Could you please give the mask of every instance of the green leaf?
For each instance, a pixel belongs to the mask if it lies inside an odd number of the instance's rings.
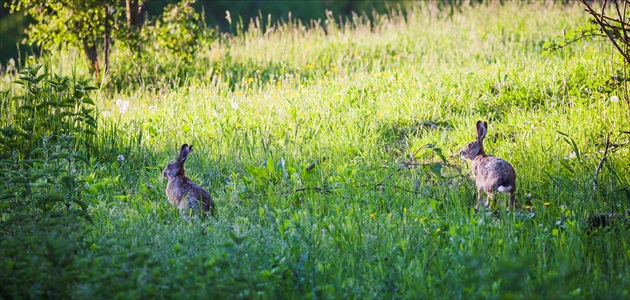
[[[60,181],[61,181],[64,186],[70,191],[73,191],[74,189],[75,182],[74,181],[75,177],[73,176],[63,176]]]
[[[33,84],[37,84],[39,82],[35,79],[30,77],[26,77],[22,76],[23,77],[19,77],[19,80],[21,80],[16,82],[18,83],[22,83],[19,81],[25,81],[29,82]]]
[[[27,178],[22,177],[20,176],[21,177],[16,177],[9,179],[8,183],[28,183],[28,182]]]
[[[80,199],[74,198],[73,197],[72,202],[73,202],[77,204],[82,210],[86,210],[88,206],[82,201],[78,200]]]
[[[431,171],[432,172],[439,177],[441,177],[442,164],[440,163],[433,163],[429,165],[429,168]]]
[[[58,153],[53,155],[48,158],[49,162],[51,160],[62,159],[66,159],[68,157],[68,153]]]
[[[94,101],[90,98],[88,97],[84,97],[83,99],[83,103],[93,105],[95,105]]]
[[[29,154],[30,155],[32,155],[43,152],[45,150],[42,148],[36,148],[32,150]]]
[[[84,156],[79,154],[74,154],[73,157],[87,164],[89,164],[89,160]]]
[[[97,123],[92,119],[87,119],[85,123],[93,128],[96,128],[97,127]]]
[[[64,200],[63,196],[59,193],[57,192],[53,192],[53,193],[43,196],[37,203],[38,207],[42,207],[49,204],[57,202],[63,202]]]
[[[268,179],[268,174],[267,169],[261,167],[247,166],[246,165],[245,170],[248,174],[252,175],[258,179],[260,180],[264,180]]]

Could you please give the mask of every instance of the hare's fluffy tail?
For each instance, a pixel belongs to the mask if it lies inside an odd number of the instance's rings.
[[[497,187],[497,191],[500,192],[504,193],[509,192],[513,190],[513,186],[511,185],[501,185]]]

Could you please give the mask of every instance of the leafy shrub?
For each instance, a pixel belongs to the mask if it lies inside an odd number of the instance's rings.
[[[73,136],[77,143],[88,148],[94,138],[97,125],[93,100],[89,96],[89,92],[97,88],[89,85],[89,80],[78,80],[51,74],[44,72],[40,74],[41,66],[24,68],[15,84],[22,86],[22,94],[10,97],[9,91],[4,93],[0,103],[5,113],[0,115],[0,158],[7,158],[14,150],[21,154],[29,153],[42,145],[44,137],[54,140],[59,136],[68,135]],[[15,87],[14,92],[20,89]]]
[[[111,77],[109,85],[116,90],[125,90],[138,87],[168,88],[172,86],[181,86],[187,77],[200,77],[207,72],[206,68],[199,69],[197,65],[191,63],[193,59],[197,59],[194,54],[201,48],[207,48],[215,39],[214,31],[205,26],[200,16],[193,7],[195,0],[185,0],[175,4],[168,4],[160,17],[153,21],[149,22],[139,34],[128,42],[129,50],[123,45],[117,45],[122,51],[117,54],[119,63],[111,71]],[[127,59],[130,53],[139,53],[132,60]],[[128,74],[134,74],[131,78]]]
[[[87,231],[84,220],[89,220],[86,204],[82,202],[82,186],[77,171],[85,167],[80,165],[89,161],[78,152],[77,142],[89,144],[95,135],[96,121],[93,115],[93,109],[87,107],[94,104],[88,94],[93,88],[84,81],[44,73],[38,76],[41,66],[24,70],[16,84],[24,86],[23,94],[9,98],[9,92],[5,92],[1,101],[6,113],[1,116],[0,139],[0,209],[0,264],[0,298],[65,298],[69,297],[83,267],[78,266],[83,262],[80,257],[86,248],[85,238]]]
[[[43,148],[38,148],[30,153],[23,155],[15,151],[13,157],[0,160],[0,222],[2,229],[0,236],[0,246],[3,250],[0,256],[1,280],[3,288],[0,296],[4,298],[63,297],[69,296],[69,289],[77,278],[80,269],[76,268],[77,259],[84,247],[83,239],[86,233],[81,219],[90,219],[86,212],[87,206],[81,200],[82,188],[77,179],[77,164],[86,159],[73,150],[73,138],[69,136],[60,136],[55,143],[49,144],[49,138],[44,139]]]

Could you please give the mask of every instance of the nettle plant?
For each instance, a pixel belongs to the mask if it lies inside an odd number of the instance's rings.
[[[41,65],[23,70],[13,90],[14,96],[10,96],[8,91],[2,93],[1,105],[5,113],[0,116],[0,184],[4,189],[0,190],[0,200],[2,200],[3,216],[13,216],[12,208],[18,206],[29,206],[34,205],[48,212],[50,203],[61,202],[68,213],[71,203],[75,203],[84,210],[85,206],[79,200],[76,195],[78,191],[76,162],[88,163],[88,159],[79,153],[80,148],[89,149],[94,140],[96,125],[94,102],[89,96],[89,91],[97,89],[89,85],[89,80],[73,80],[44,72],[40,75]]]
[[[96,126],[95,112],[88,92],[95,89],[85,80],[77,80],[50,74],[39,66],[25,69],[11,90],[1,93],[0,105],[3,109],[0,115],[0,229],[0,248],[4,250],[0,255],[0,281],[3,287],[10,287],[0,293],[1,298],[66,297],[69,289],[63,288],[73,284],[79,275],[78,269],[73,267],[85,245],[81,242],[85,233],[81,220],[89,220],[86,204],[82,201],[83,185],[78,172],[90,161],[78,150],[87,148],[94,138]]]
[[[15,83],[14,93],[22,92],[20,94],[11,96],[8,91],[4,92],[0,104],[3,108],[4,114],[0,115],[0,157],[6,158],[11,152],[29,153],[39,147],[46,136],[53,136],[72,135],[78,143],[88,147],[93,141],[97,124],[95,117],[95,104],[89,96],[89,92],[97,89],[89,84],[89,79],[83,80],[77,80],[50,74],[44,71],[40,74],[41,66],[28,67],[20,73],[20,77]]]

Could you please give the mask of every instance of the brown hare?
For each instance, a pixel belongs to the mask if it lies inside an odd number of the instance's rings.
[[[469,143],[459,152],[461,157],[472,161],[472,174],[476,183],[478,194],[478,202],[474,209],[477,210],[482,203],[482,191],[484,191],[487,195],[484,205],[489,208],[490,202],[490,198],[493,198],[493,192],[496,191],[509,194],[509,206],[515,208],[516,173],[512,165],[503,159],[486,154],[483,147],[483,142],[487,132],[487,122],[477,121],[476,125],[477,137],[475,141]]]
[[[209,193],[185,176],[184,164],[188,156],[192,150],[192,145],[183,144],[180,149],[176,160],[167,164],[162,173],[163,177],[168,180],[166,190],[166,194],[171,204],[177,207],[180,211],[189,210],[197,210],[201,209],[204,213],[210,211],[210,215],[214,216],[215,205]]]

